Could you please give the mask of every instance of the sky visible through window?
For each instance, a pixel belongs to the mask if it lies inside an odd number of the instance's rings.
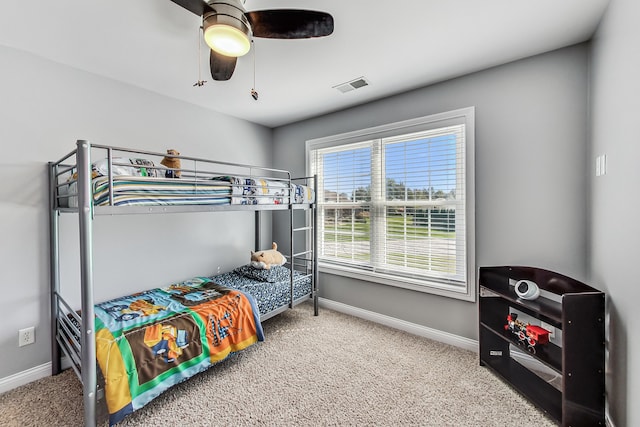
[[[387,181],[391,179],[411,190],[431,190],[440,194],[454,194],[456,186],[456,134],[448,134],[438,136],[395,142],[384,143],[384,171]],[[324,189],[345,196],[351,201],[356,190],[370,187],[371,179],[371,146],[342,151],[326,153],[323,156]]]

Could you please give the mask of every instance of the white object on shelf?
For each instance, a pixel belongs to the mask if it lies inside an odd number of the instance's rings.
[[[526,300],[533,300],[539,297],[540,293],[540,289],[535,282],[528,280],[518,280],[515,285],[515,291],[518,296],[519,297]]]

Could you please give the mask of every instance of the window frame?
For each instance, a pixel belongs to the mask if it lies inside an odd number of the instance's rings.
[[[307,140],[305,146],[305,161],[307,174],[311,173],[313,160],[311,154],[312,150],[343,146],[347,144],[362,143],[378,139],[386,139],[465,123],[464,159],[465,187],[465,224],[466,278],[464,286],[447,284],[433,280],[418,279],[386,273],[372,272],[344,265],[328,264],[319,260],[319,272],[333,274],[417,291],[469,301],[476,301],[475,219],[475,107],[467,107],[459,109],[373,127],[314,139]]]

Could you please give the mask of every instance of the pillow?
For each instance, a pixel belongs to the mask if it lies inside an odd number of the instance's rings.
[[[290,272],[288,268],[282,266],[272,265],[270,269],[257,269],[248,264],[234,269],[234,272],[245,277],[259,281],[272,283],[286,281],[290,281]]]
[[[154,168],[155,164],[150,160],[138,158],[128,158],[114,157],[112,160],[112,171],[114,176],[138,176],[163,177],[159,169]],[[97,172],[99,175],[106,176],[108,175],[108,163],[107,159],[101,159],[92,164],[93,171]],[[135,166],[129,166],[127,165],[137,165]]]

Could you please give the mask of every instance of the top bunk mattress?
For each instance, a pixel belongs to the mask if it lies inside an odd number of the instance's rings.
[[[110,186],[108,177],[100,176],[93,179],[91,185],[94,206],[109,206],[112,194],[114,206],[175,205],[223,205],[231,203],[231,186],[223,182],[215,182],[208,180],[187,180],[132,176],[114,176]],[[77,185],[77,180],[60,187],[59,195],[60,207],[78,208]]]
[[[315,195],[312,187],[291,183],[287,180],[234,176],[216,176],[172,178],[162,177],[151,161],[139,159],[126,159],[136,166],[124,167],[119,164],[113,166],[112,177],[110,181],[104,159],[92,165],[91,193],[94,206],[203,205],[288,205],[290,201],[294,204],[310,204],[315,202]],[[66,182],[58,184],[57,205],[62,208],[78,208],[78,186],[77,175],[73,174]]]

